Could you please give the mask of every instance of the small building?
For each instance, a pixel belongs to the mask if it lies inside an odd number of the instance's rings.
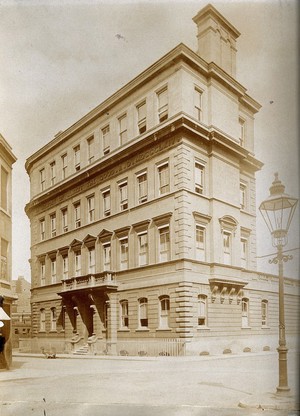
[[[254,155],[254,119],[261,106],[236,79],[236,61],[238,30],[212,6],[208,5],[193,18],[198,30],[198,48],[196,52],[181,43],[106,100],[28,158],[25,167],[30,177],[31,195],[26,209],[31,225],[32,337],[31,350],[39,351],[41,347],[68,352],[103,354],[156,354],[167,355],[233,352],[276,348],[278,332],[278,290],[276,277],[256,272],[256,191],[255,174],[263,165]],[[293,337],[297,332],[297,321],[294,316],[298,300],[296,280],[286,279],[287,313],[287,335]]]
[[[0,364],[0,369],[9,367],[11,363],[12,357],[11,328],[11,319],[10,321],[12,303],[15,298],[12,292],[11,287],[12,257],[12,166],[16,160],[11,147],[0,133],[0,180],[1,184],[0,197],[0,249],[1,253],[0,274],[0,296],[1,300],[0,309],[0,319],[1,323],[0,332],[1,339]]]
[[[31,308],[30,301],[31,295],[30,288],[31,290],[31,285],[23,276],[19,276],[17,280],[13,280],[11,285],[13,294],[18,298],[12,303],[11,315],[12,325],[12,348],[19,348],[19,339],[22,338],[26,339],[31,338]]]

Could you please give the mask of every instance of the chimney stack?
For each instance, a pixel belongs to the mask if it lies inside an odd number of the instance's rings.
[[[236,74],[236,39],[240,36],[240,32],[229,22],[210,4],[199,11],[199,12],[193,19],[197,26],[198,30],[197,39],[198,37],[198,49],[197,53],[205,60],[209,63],[213,62],[220,67],[230,75],[235,78]]]

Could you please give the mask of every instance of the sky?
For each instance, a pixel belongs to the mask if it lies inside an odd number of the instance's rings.
[[[207,5],[208,1],[143,0],[130,1],[70,0],[0,0],[0,57],[1,61],[0,82],[0,132],[10,144],[18,160],[14,165],[13,176],[13,280],[22,275],[30,281],[30,225],[23,208],[29,201],[29,181],[24,165],[27,158],[52,139],[58,131],[64,130],[181,42],[193,50],[197,50],[196,27],[192,19],[202,7]],[[298,37],[297,0],[210,1],[241,33],[237,43],[237,79],[262,106],[255,119],[255,156],[265,164],[257,174],[257,205],[269,195],[269,189],[276,171],[285,185],[287,193],[299,198],[298,86]],[[268,263],[269,255],[276,252],[271,243],[271,238],[258,210],[257,213],[257,243],[258,271],[277,274],[277,267]],[[290,229],[288,245],[284,248],[295,258],[284,265],[286,276],[298,278],[299,252],[299,206]]]

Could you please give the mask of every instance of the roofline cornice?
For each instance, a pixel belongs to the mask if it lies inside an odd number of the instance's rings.
[[[213,62],[209,64],[195,52],[182,43],[181,43],[141,73],[88,113],[64,131],[59,133],[48,143],[32,155],[26,160],[25,169],[29,175],[34,162],[43,156],[44,152],[49,151],[50,149],[59,145],[64,141],[107,112],[118,103],[123,100],[141,86],[155,77],[159,73],[182,60],[201,72],[205,77],[215,79],[223,84],[237,95],[242,103],[248,106],[255,113],[261,108],[260,104],[246,94],[247,89]]]
[[[1,154],[5,155],[8,159],[11,164],[15,163],[17,160],[16,156],[13,154],[12,149],[12,148],[2,135],[0,133],[0,146]]]

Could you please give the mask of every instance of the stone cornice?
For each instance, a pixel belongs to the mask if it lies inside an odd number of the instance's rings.
[[[262,163],[255,159],[249,151],[239,146],[236,141],[215,128],[214,126],[206,126],[197,122],[181,112],[170,119],[158,129],[151,132],[147,135],[140,139],[129,143],[125,146],[117,150],[108,157],[101,159],[94,165],[83,170],[73,177],[49,189],[32,199],[26,206],[25,211],[29,217],[33,210],[39,206],[43,206],[43,210],[53,207],[72,197],[74,197],[91,188],[100,185],[104,182],[142,162],[148,160],[158,154],[179,144],[182,139],[182,131],[188,132],[210,146],[222,146],[255,171],[262,167]]]
[[[8,160],[8,164],[10,164],[11,165],[16,162],[17,159],[15,155],[13,154],[11,146],[8,143],[2,135],[0,133],[0,152],[1,156]]]
[[[123,100],[146,83],[160,74],[165,70],[177,64],[181,61],[187,63],[196,70],[200,72],[209,79],[212,78],[217,80],[223,84],[237,95],[253,112],[257,112],[261,106],[258,103],[246,94],[246,89],[218,66],[213,63],[209,64],[196,53],[182,43],[181,43],[128,83],[107,99],[84,116],[79,120],[64,131],[59,133],[48,143],[28,158],[25,164],[26,171],[30,174],[33,163],[40,158],[47,152],[56,147],[89,124],[107,112],[118,103]]]

